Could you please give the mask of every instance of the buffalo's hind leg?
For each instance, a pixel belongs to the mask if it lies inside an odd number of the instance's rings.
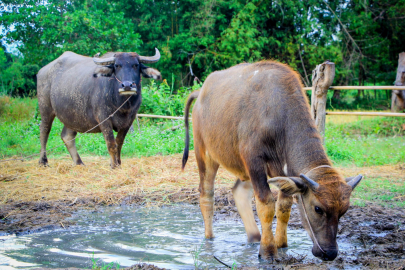
[[[54,112],[49,109],[50,108],[43,109],[41,105],[40,108],[41,117],[40,132],[40,136],[41,150],[40,155],[39,164],[44,166],[48,166],[48,161],[46,153],[46,147],[49,136],[55,116]]]
[[[72,158],[75,165],[84,165],[77,151],[75,143],[75,138],[77,134],[77,132],[64,126],[63,131],[62,129],[61,137],[67,148]]]
[[[254,214],[252,208],[251,202],[253,195],[253,189],[252,185],[250,181],[241,181],[239,178],[232,189],[234,200],[239,213],[243,221],[248,238],[248,242],[251,243],[256,242],[260,242],[261,235],[254,218]]]
[[[198,167],[199,168],[200,182],[199,188],[200,194],[200,208],[203,216],[205,228],[205,238],[210,239],[214,237],[212,228],[214,211],[214,182],[215,178],[219,165],[219,164],[212,160],[204,151],[199,151],[202,149],[197,145],[195,145],[195,150]]]
[[[276,244],[278,248],[283,248],[288,246],[287,241],[287,227],[290,216],[292,204],[293,202],[293,197],[291,196],[285,195],[283,192],[279,191],[276,206],[277,227],[276,228],[275,238]]]

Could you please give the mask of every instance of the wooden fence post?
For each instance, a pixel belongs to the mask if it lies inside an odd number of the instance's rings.
[[[392,96],[391,111],[395,112],[396,111],[403,112],[405,109],[405,90],[393,90],[392,92]],[[395,86],[405,86],[405,52],[403,52],[399,54],[397,73],[395,84]]]
[[[323,144],[324,142],[325,129],[326,109],[327,93],[329,88],[332,84],[334,79],[335,73],[335,63],[327,61],[317,66],[312,73],[312,84],[311,107],[311,115],[315,121],[317,128],[323,138]]]

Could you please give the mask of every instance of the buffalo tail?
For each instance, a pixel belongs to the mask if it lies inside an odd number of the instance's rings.
[[[186,132],[185,141],[185,145],[182,162],[182,170],[184,170],[186,164],[188,159],[189,153],[190,136],[189,133],[189,113],[191,105],[194,99],[196,99],[198,96],[200,91],[198,90],[191,93],[188,98],[187,101],[185,109],[185,126]]]

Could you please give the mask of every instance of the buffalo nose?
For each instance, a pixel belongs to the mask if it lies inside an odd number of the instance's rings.
[[[332,261],[336,258],[338,254],[338,250],[337,249],[334,249],[326,251],[323,257],[324,260],[328,261]]]
[[[122,83],[122,87],[123,87],[125,91],[130,91],[132,87],[132,83],[129,81],[125,81],[123,82]]]

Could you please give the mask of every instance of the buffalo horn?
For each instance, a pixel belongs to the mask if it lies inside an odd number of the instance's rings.
[[[305,175],[304,174],[300,174],[301,179],[305,180],[306,183],[312,190],[316,190],[319,186],[319,184],[311,179]]]
[[[139,56],[139,61],[143,63],[155,63],[159,61],[160,57],[160,53],[158,49],[156,47],[155,50],[155,55],[150,57],[146,56]]]
[[[114,64],[115,62],[115,57],[104,58],[100,58],[94,57],[93,60],[95,64],[104,66]]]
[[[363,176],[361,174],[359,175],[355,176],[357,177],[352,177],[346,178],[346,183],[352,187],[353,190],[357,185],[358,185],[361,180],[362,180]]]

